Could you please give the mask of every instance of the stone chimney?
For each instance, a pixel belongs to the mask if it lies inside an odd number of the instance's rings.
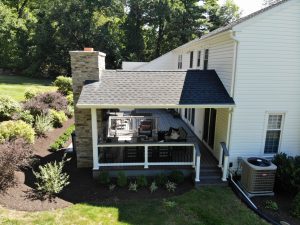
[[[93,161],[92,152],[91,113],[91,109],[79,109],[76,107],[83,85],[86,80],[101,80],[101,73],[105,68],[105,58],[106,54],[98,51],[94,51],[93,48],[84,48],[84,51],[70,51],[71,60],[72,82],[73,80],[74,109],[76,142],[77,166],[80,167],[92,167]],[[101,126],[101,110],[97,110],[97,115],[99,126]]]

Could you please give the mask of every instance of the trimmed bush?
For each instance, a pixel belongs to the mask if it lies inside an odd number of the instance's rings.
[[[0,121],[8,120],[12,118],[13,114],[19,112],[21,108],[19,103],[12,98],[8,96],[0,96]]]
[[[8,143],[8,141],[1,144],[0,145],[0,189],[4,190],[9,187],[13,185],[14,185],[14,172],[20,168],[29,165],[30,157],[32,153],[32,151],[31,147],[27,142],[22,139],[16,139],[14,140]]]
[[[34,141],[35,132],[33,128],[28,124],[23,121],[19,120],[17,121],[5,121],[1,123],[0,124],[0,143],[2,143],[6,141],[10,141],[18,138],[22,138],[28,143],[33,143]]]
[[[76,126],[72,125],[51,145],[50,146],[50,150],[52,151],[56,151],[63,147],[63,146],[67,140],[68,140],[75,129],[75,127]]]
[[[137,178],[137,185],[140,187],[146,187],[148,184],[147,178],[143,175],[139,176]]]
[[[47,132],[52,129],[52,117],[51,117],[47,115],[38,115],[36,118],[35,124],[34,128],[37,135],[40,136],[44,136],[46,133]]]
[[[26,100],[32,99],[33,98],[42,93],[44,92],[40,89],[34,88],[29,88],[25,90],[24,96]]]
[[[63,111],[67,109],[67,99],[61,94],[57,92],[47,92],[45,93],[41,93],[29,100],[24,103],[23,107],[25,110],[29,110],[32,115],[35,116],[45,114],[47,114],[49,109],[53,109],[57,111]]]
[[[165,186],[166,182],[167,184],[168,179],[167,175],[163,174],[160,174],[156,175],[156,176],[154,180],[158,186]]]
[[[57,128],[62,127],[64,122],[67,121],[68,118],[67,117],[63,111],[50,110],[50,115],[52,119],[52,121],[53,127]]]
[[[69,105],[68,104],[66,111],[65,109],[65,113],[68,118],[72,118],[74,115],[74,107]]]
[[[280,191],[287,192],[294,194],[296,194],[299,189],[300,185],[300,158],[299,156],[295,157],[291,157],[284,153],[279,153],[281,154],[278,154],[274,157],[273,162],[277,167],[275,183],[275,189]]]
[[[184,182],[184,174],[180,171],[172,171],[170,175],[169,174],[170,181],[175,182],[173,183],[179,184]]]
[[[123,187],[127,186],[127,178],[124,172],[119,172],[117,178],[117,184],[119,187]]]
[[[63,160],[60,162],[54,162],[48,163],[43,166],[39,166],[39,172],[32,171],[35,176],[37,180],[36,185],[37,186],[37,190],[44,194],[46,194],[50,196],[60,193],[63,189],[63,188],[69,184],[69,176],[68,174],[63,172],[63,169],[65,161],[63,157]]]
[[[101,172],[100,171],[99,179],[99,183],[102,184],[109,184],[110,182],[110,180],[109,173],[105,171]]]
[[[299,192],[294,199],[292,203],[292,208],[291,212],[292,216],[297,217],[295,218],[300,218],[300,192]]]
[[[34,123],[34,119],[33,115],[30,114],[30,111],[26,110],[22,110],[20,111],[15,113],[12,118],[14,120],[21,120],[27,123],[28,124],[32,125]]]
[[[53,83],[54,86],[58,87],[58,91],[64,95],[66,95],[70,92],[72,92],[72,78],[64,76],[58,76],[54,82]]]
[[[73,106],[74,102],[73,101],[73,93],[69,93],[66,97],[68,104],[68,105]]]

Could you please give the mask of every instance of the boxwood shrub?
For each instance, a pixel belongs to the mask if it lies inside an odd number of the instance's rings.
[[[75,129],[75,127],[76,126],[72,125],[51,145],[50,146],[50,150],[52,151],[56,151],[63,147],[63,146],[65,143],[70,137],[72,133]]]
[[[68,118],[67,118],[66,114],[62,111],[50,110],[50,115],[52,119],[52,123],[54,128],[57,128],[62,127],[64,122],[67,121]]]
[[[0,96],[0,121],[8,120],[12,118],[13,114],[20,111],[21,108],[19,103],[10,97],[8,96]]]
[[[15,121],[9,120],[11,121],[5,121],[1,123],[0,124],[0,143],[2,143],[6,141],[10,141],[18,138],[22,138],[28,143],[34,143],[35,132],[33,128],[28,124],[23,121],[19,120]]]
[[[53,83],[58,89],[58,91],[64,95],[68,95],[71,91],[72,93],[72,78],[64,76],[58,76],[54,82]]]

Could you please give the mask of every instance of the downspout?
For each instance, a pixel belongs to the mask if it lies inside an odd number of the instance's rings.
[[[239,41],[237,40],[235,36],[235,32],[231,30],[230,32],[230,36],[234,42],[234,50],[233,61],[232,78],[230,94],[231,97],[234,98],[234,94],[236,81],[236,67],[237,61],[238,45]],[[231,132],[233,112],[233,108],[229,109],[228,123],[227,136],[227,141],[226,139],[227,147],[228,151],[230,152],[231,147],[230,149]]]

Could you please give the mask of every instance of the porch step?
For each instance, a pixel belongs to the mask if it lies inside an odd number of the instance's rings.
[[[221,180],[221,178],[217,179],[201,179],[199,185],[200,186],[227,186],[228,184],[228,183],[226,180],[225,182]]]
[[[213,185],[222,186],[226,186],[227,184],[227,182],[223,182],[221,179],[222,175],[221,169],[217,167],[201,167],[200,170],[200,186],[206,186]]]

